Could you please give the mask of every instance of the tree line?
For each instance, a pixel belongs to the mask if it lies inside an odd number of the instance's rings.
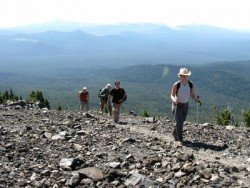
[[[237,126],[239,126],[239,122],[236,121],[235,116],[231,108],[229,107],[223,108],[225,109],[220,109],[216,106],[214,106],[213,109],[214,111],[213,118],[217,124],[222,125],[227,125],[231,124]],[[48,99],[44,98],[43,93],[43,92],[38,90],[36,91],[31,91],[26,100],[26,102],[33,102],[31,103],[39,102],[39,107],[42,108],[47,107],[45,108],[51,109]],[[2,92],[4,93],[0,92],[0,104],[4,104],[8,101],[16,101],[23,100],[21,95],[19,96],[15,95],[12,89]],[[242,111],[243,121],[244,122],[242,122],[245,126],[250,127],[250,109]],[[145,108],[139,115],[146,117],[150,117],[150,114]],[[61,105],[59,104],[58,104],[55,110],[61,111],[62,109]]]
[[[38,91],[31,91],[31,92],[28,96],[26,100],[26,102],[32,103],[39,102],[39,107],[41,108],[45,108],[51,109],[50,104],[48,100],[49,99],[44,98],[42,91],[36,90]],[[7,102],[8,101],[12,101],[17,102],[15,101],[23,100],[22,96],[19,96],[15,95],[12,89],[8,90],[6,90],[6,91],[2,93],[0,91],[0,104],[3,104]]]

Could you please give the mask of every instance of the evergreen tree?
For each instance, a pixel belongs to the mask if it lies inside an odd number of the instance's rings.
[[[32,102],[40,102],[39,107],[41,108],[48,107],[46,108],[50,109],[50,105],[48,100],[46,99],[44,99],[42,91],[32,91],[29,95],[28,99],[27,100],[27,101]]]
[[[57,109],[57,111],[61,111],[62,109],[63,108],[59,105],[61,104],[58,104]]]
[[[48,100],[46,98],[45,102],[45,106],[49,109],[50,109],[50,105]]]
[[[12,99],[10,100],[14,99],[14,95],[12,89],[10,89],[9,99]]]
[[[35,91],[33,91],[29,94],[29,98],[28,96],[27,101],[31,102],[35,102],[36,100]]]
[[[246,110],[248,111],[244,111],[243,116],[244,119],[243,120],[246,126],[249,127],[250,127],[250,110]]]
[[[0,104],[4,103],[2,102],[4,101],[2,96],[0,92]]]
[[[9,93],[7,89],[3,95],[3,99],[5,100],[9,100]]]

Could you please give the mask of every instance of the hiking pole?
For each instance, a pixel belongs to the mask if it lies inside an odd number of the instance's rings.
[[[201,102],[199,101],[199,96],[197,96],[197,100],[198,99],[196,102],[197,103],[196,107],[197,105],[196,114],[197,125],[198,125],[199,119],[199,106],[201,106]]]
[[[177,109],[177,105],[175,105],[174,108],[175,109],[174,114],[174,122],[176,125],[176,117]]]

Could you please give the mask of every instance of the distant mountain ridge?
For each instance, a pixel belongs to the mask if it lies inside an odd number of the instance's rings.
[[[87,61],[91,61],[90,65],[115,65],[117,66],[150,63],[151,64],[201,64],[216,61],[233,61],[246,60],[250,59],[250,33],[245,33],[207,26],[192,26],[175,29],[163,25],[145,24],[125,24],[123,25],[103,25],[91,26],[75,25],[62,27],[50,25],[50,27],[39,25],[31,27],[17,28],[6,30],[0,30],[0,58],[13,58],[30,57],[35,64],[37,56],[42,57],[46,60],[46,56],[54,57],[55,61],[60,56],[64,56],[63,59],[72,58],[80,59],[83,64]],[[69,29],[62,29],[65,27]]]

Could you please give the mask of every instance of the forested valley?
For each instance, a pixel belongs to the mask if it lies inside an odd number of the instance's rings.
[[[93,109],[98,109],[99,102],[98,93],[108,82],[112,84],[116,80],[120,80],[122,85],[128,94],[128,99],[123,106],[122,111],[127,113],[133,111],[139,115],[146,111],[150,116],[160,116],[172,118],[171,111],[170,91],[174,82],[178,80],[178,72],[182,65],[168,65],[162,64],[156,65],[143,64],[118,68],[97,67],[87,68],[61,67],[49,68],[41,66],[40,68],[31,72],[21,71],[17,73],[2,71],[0,75],[1,83],[0,88],[2,93],[10,88],[14,90],[15,94],[24,98],[33,90],[38,90],[42,91],[51,104],[52,109],[60,105],[62,109],[75,110],[79,108],[78,104],[77,91],[82,89],[84,86],[88,88],[90,95],[90,107]],[[201,98],[202,104],[199,108],[200,117],[199,122],[213,122],[216,114],[216,109],[219,110],[230,108],[235,117],[235,121],[241,122],[242,118],[242,110],[249,110],[250,104],[250,79],[248,75],[250,70],[250,61],[242,61],[240,62],[219,62],[200,65],[190,65],[186,66],[193,72],[189,79],[194,82],[196,93]],[[195,121],[197,110],[196,102],[190,101],[190,105],[189,120]]]

